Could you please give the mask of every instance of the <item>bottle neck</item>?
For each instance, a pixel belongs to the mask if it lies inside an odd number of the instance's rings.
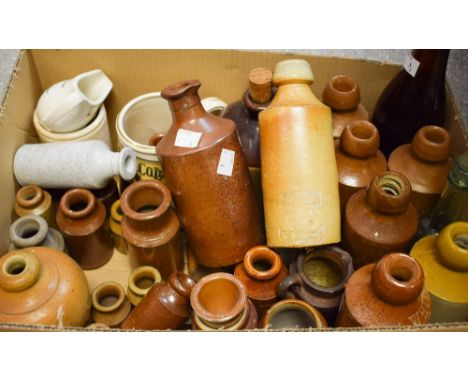
[[[413,50],[411,53],[414,58],[419,62],[419,67],[415,77],[418,82],[420,80],[426,82],[429,78],[435,85],[444,86],[445,75],[449,54],[449,49],[422,49],[420,50]]]
[[[191,120],[200,118],[207,114],[206,110],[202,106],[200,98],[198,94],[187,94],[189,95],[173,100],[168,100],[171,106],[172,114],[175,123],[183,123]]]
[[[311,105],[324,106],[319,99],[315,96],[310,87],[310,83],[308,82],[300,83],[302,82],[295,82],[293,83],[289,83],[281,84],[278,88],[275,96],[270,104],[270,107],[300,106],[305,105]]]

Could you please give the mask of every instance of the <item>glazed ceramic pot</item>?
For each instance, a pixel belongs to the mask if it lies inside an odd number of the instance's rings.
[[[130,301],[134,306],[138,305],[154,284],[163,282],[162,281],[161,275],[156,268],[149,266],[140,266],[133,270],[130,275],[128,282],[127,295]]]
[[[180,222],[174,210],[171,206],[171,195],[169,190],[163,183],[153,180],[142,180],[134,183],[125,189],[121,197],[121,208],[124,214],[121,224],[123,236],[127,242],[127,251],[133,268],[143,265],[149,265],[155,267],[161,274],[165,281],[172,273],[178,270],[182,270],[184,265],[183,250],[180,232]]]
[[[94,195],[97,199],[103,203],[105,207],[107,215],[110,215],[111,208],[114,203],[119,199],[119,192],[116,180],[112,177],[105,187],[98,189],[92,189],[90,190]]]
[[[359,120],[368,120],[369,118],[368,112],[360,102],[360,89],[356,81],[351,77],[344,75],[336,75],[329,81],[324,89],[322,96],[323,103],[331,108],[332,110],[333,137],[338,138],[341,136],[344,129],[348,123]]]
[[[122,325],[122,329],[162,330],[177,329],[183,325],[190,314],[190,295],[195,283],[188,275],[180,272],[175,272],[169,277],[167,282],[161,283],[157,283],[150,289],[146,295],[134,309]]]
[[[103,324],[111,328],[118,328],[123,322],[131,311],[131,304],[125,293],[124,289],[119,283],[106,281],[96,287],[92,293],[92,306],[91,315],[94,322]]]
[[[127,243],[125,239],[122,235],[122,231],[121,224],[123,217],[124,216],[120,206],[120,200],[116,200],[112,205],[110,212],[109,224],[112,234],[115,248],[122,254],[127,254]]]
[[[335,140],[335,153],[338,171],[339,182],[340,208],[343,213],[350,196],[360,190],[367,188],[374,177],[380,173],[387,170],[387,162],[383,154],[378,150],[380,142],[379,134],[377,129],[371,122],[361,120],[351,122],[345,127],[339,140]]]
[[[162,93],[162,97],[168,100],[172,110],[174,122],[170,130],[158,144],[156,149],[164,170],[167,184],[173,195],[178,214],[197,262],[208,267],[230,266],[242,261],[245,252],[252,247],[264,243],[264,236],[261,209],[256,196],[234,124],[231,120],[220,118],[206,112],[200,102],[198,90],[201,85],[198,80],[179,82],[168,87]]]
[[[421,215],[426,215],[430,213],[435,205],[441,194],[447,184],[447,178],[452,165],[452,161],[449,157],[451,148],[451,139],[449,133],[441,127],[430,125],[432,126],[425,126],[418,130],[411,143],[400,146],[391,153],[388,164],[390,170],[399,172],[405,175],[411,183],[412,192],[411,197],[411,201]]]
[[[327,246],[309,250],[308,254],[299,255],[296,261],[290,265],[290,274],[278,287],[278,292],[281,297],[286,298],[300,299],[319,310],[330,326],[334,325],[345,286],[349,278],[354,271],[351,256],[345,251],[335,246]]]
[[[191,305],[194,311],[192,319],[192,329],[196,330],[211,331],[219,330],[226,331],[230,331],[256,328],[258,324],[258,314],[252,302],[248,299],[246,289],[242,282],[229,273],[219,272],[204,277],[194,287],[190,297]]]
[[[303,301],[295,299],[285,299],[273,305],[266,313],[263,319],[262,327],[269,330],[274,329],[280,330],[289,329],[308,329],[312,328],[316,329],[327,328],[327,322],[318,310]]]
[[[99,268],[109,261],[113,253],[113,241],[108,230],[105,228],[106,216],[105,208],[102,202],[98,201],[90,191],[85,189],[73,189],[66,192],[62,197],[56,219],[59,228],[63,235],[70,254],[81,267],[82,269],[87,270]]]
[[[15,209],[16,214],[20,217],[30,215],[35,215],[40,216],[45,219],[49,226],[56,227],[55,218],[55,210],[52,201],[51,195],[46,191],[35,185],[28,185],[19,189],[16,194]]]
[[[84,326],[88,321],[91,305],[87,281],[83,272],[75,261],[65,254],[54,249],[45,247],[32,247],[10,252],[0,258],[0,322],[33,325],[56,325],[62,327]]]
[[[421,266],[425,274],[425,286],[430,294],[432,302],[432,314],[430,319],[432,323],[455,322],[468,321],[468,292],[467,288],[468,278],[468,222],[456,222],[448,225],[437,235],[427,236],[416,243],[411,251],[411,255]]]
[[[344,247],[351,254],[355,268],[378,261],[384,255],[393,252],[406,252],[416,234],[418,227],[418,212],[410,202],[411,186],[406,177],[400,173],[387,171],[377,175],[372,181],[367,190],[362,190],[352,195],[347,204],[345,211],[344,236]]]
[[[375,264],[369,264],[356,271],[349,280],[346,286],[342,304],[336,326],[341,327],[398,326],[424,324],[428,322],[431,314],[431,300],[429,294],[424,287],[424,272],[415,260],[403,253],[392,253],[383,257]]]
[[[304,247],[340,242],[340,218],[337,170],[333,144],[331,110],[317,99],[310,89],[310,85],[313,81],[313,75],[309,64],[303,60],[286,60],[277,64],[274,72],[273,84],[278,86],[277,93],[268,107],[259,114],[262,184],[267,243],[271,247]]]

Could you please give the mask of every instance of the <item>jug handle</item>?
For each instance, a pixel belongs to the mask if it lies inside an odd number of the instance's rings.
[[[205,110],[212,114],[213,114],[217,116],[221,116],[227,106],[227,104],[219,98],[217,97],[206,97],[208,98],[204,98],[201,102]]]
[[[301,285],[301,280],[300,276],[297,273],[293,275],[289,275],[277,286],[277,291],[280,296],[284,298],[296,298],[290,289],[294,286],[299,285]]]

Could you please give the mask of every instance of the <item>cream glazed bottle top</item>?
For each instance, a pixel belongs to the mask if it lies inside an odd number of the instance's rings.
[[[16,178],[21,185],[32,184],[47,188],[85,188],[94,189],[103,188],[113,176],[119,175],[125,180],[130,180],[136,175],[137,165],[134,150],[125,147],[118,153],[113,153],[103,141],[89,141],[31,144],[27,144],[20,147],[15,155],[13,167]]]

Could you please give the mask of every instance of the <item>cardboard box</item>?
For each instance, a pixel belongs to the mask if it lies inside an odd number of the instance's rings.
[[[114,148],[116,144],[115,119],[121,108],[131,99],[144,93],[161,90],[166,86],[177,81],[187,79],[199,79],[202,84],[200,91],[201,97],[217,96],[229,103],[240,98],[248,84],[247,75],[250,69],[261,66],[273,69],[278,61],[294,57],[306,59],[311,65],[315,79],[312,89],[319,97],[327,81],[336,74],[348,74],[360,84],[363,105],[372,113],[376,101],[382,90],[398,71],[399,66],[364,60],[258,52],[209,50],[26,50],[21,53],[11,78],[5,98],[0,107],[0,128],[3,136],[0,142],[0,175],[0,253],[6,253],[9,245],[8,230],[15,217],[14,208],[15,194],[18,188],[12,169],[12,164],[15,152],[22,144],[36,142],[37,138],[32,121],[32,117],[37,101],[44,90],[55,83],[83,72],[98,68],[102,69],[113,82],[114,88],[105,102]],[[458,154],[464,150],[467,138],[450,91],[447,85],[447,127],[453,139],[454,145],[452,154]],[[87,275],[91,289],[96,285],[103,273],[122,283],[125,288],[129,270],[126,257],[115,257],[105,268]],[[397,327],[377,328],[373,330],[451,330],[468,330],[468,322],[463,323],[431,325],[411,327]],[[0,330],[57,330],[57,327],[47,327],[5,324],[0,323]],[[347,329],[328,329],[333,330],[351,330]]]

